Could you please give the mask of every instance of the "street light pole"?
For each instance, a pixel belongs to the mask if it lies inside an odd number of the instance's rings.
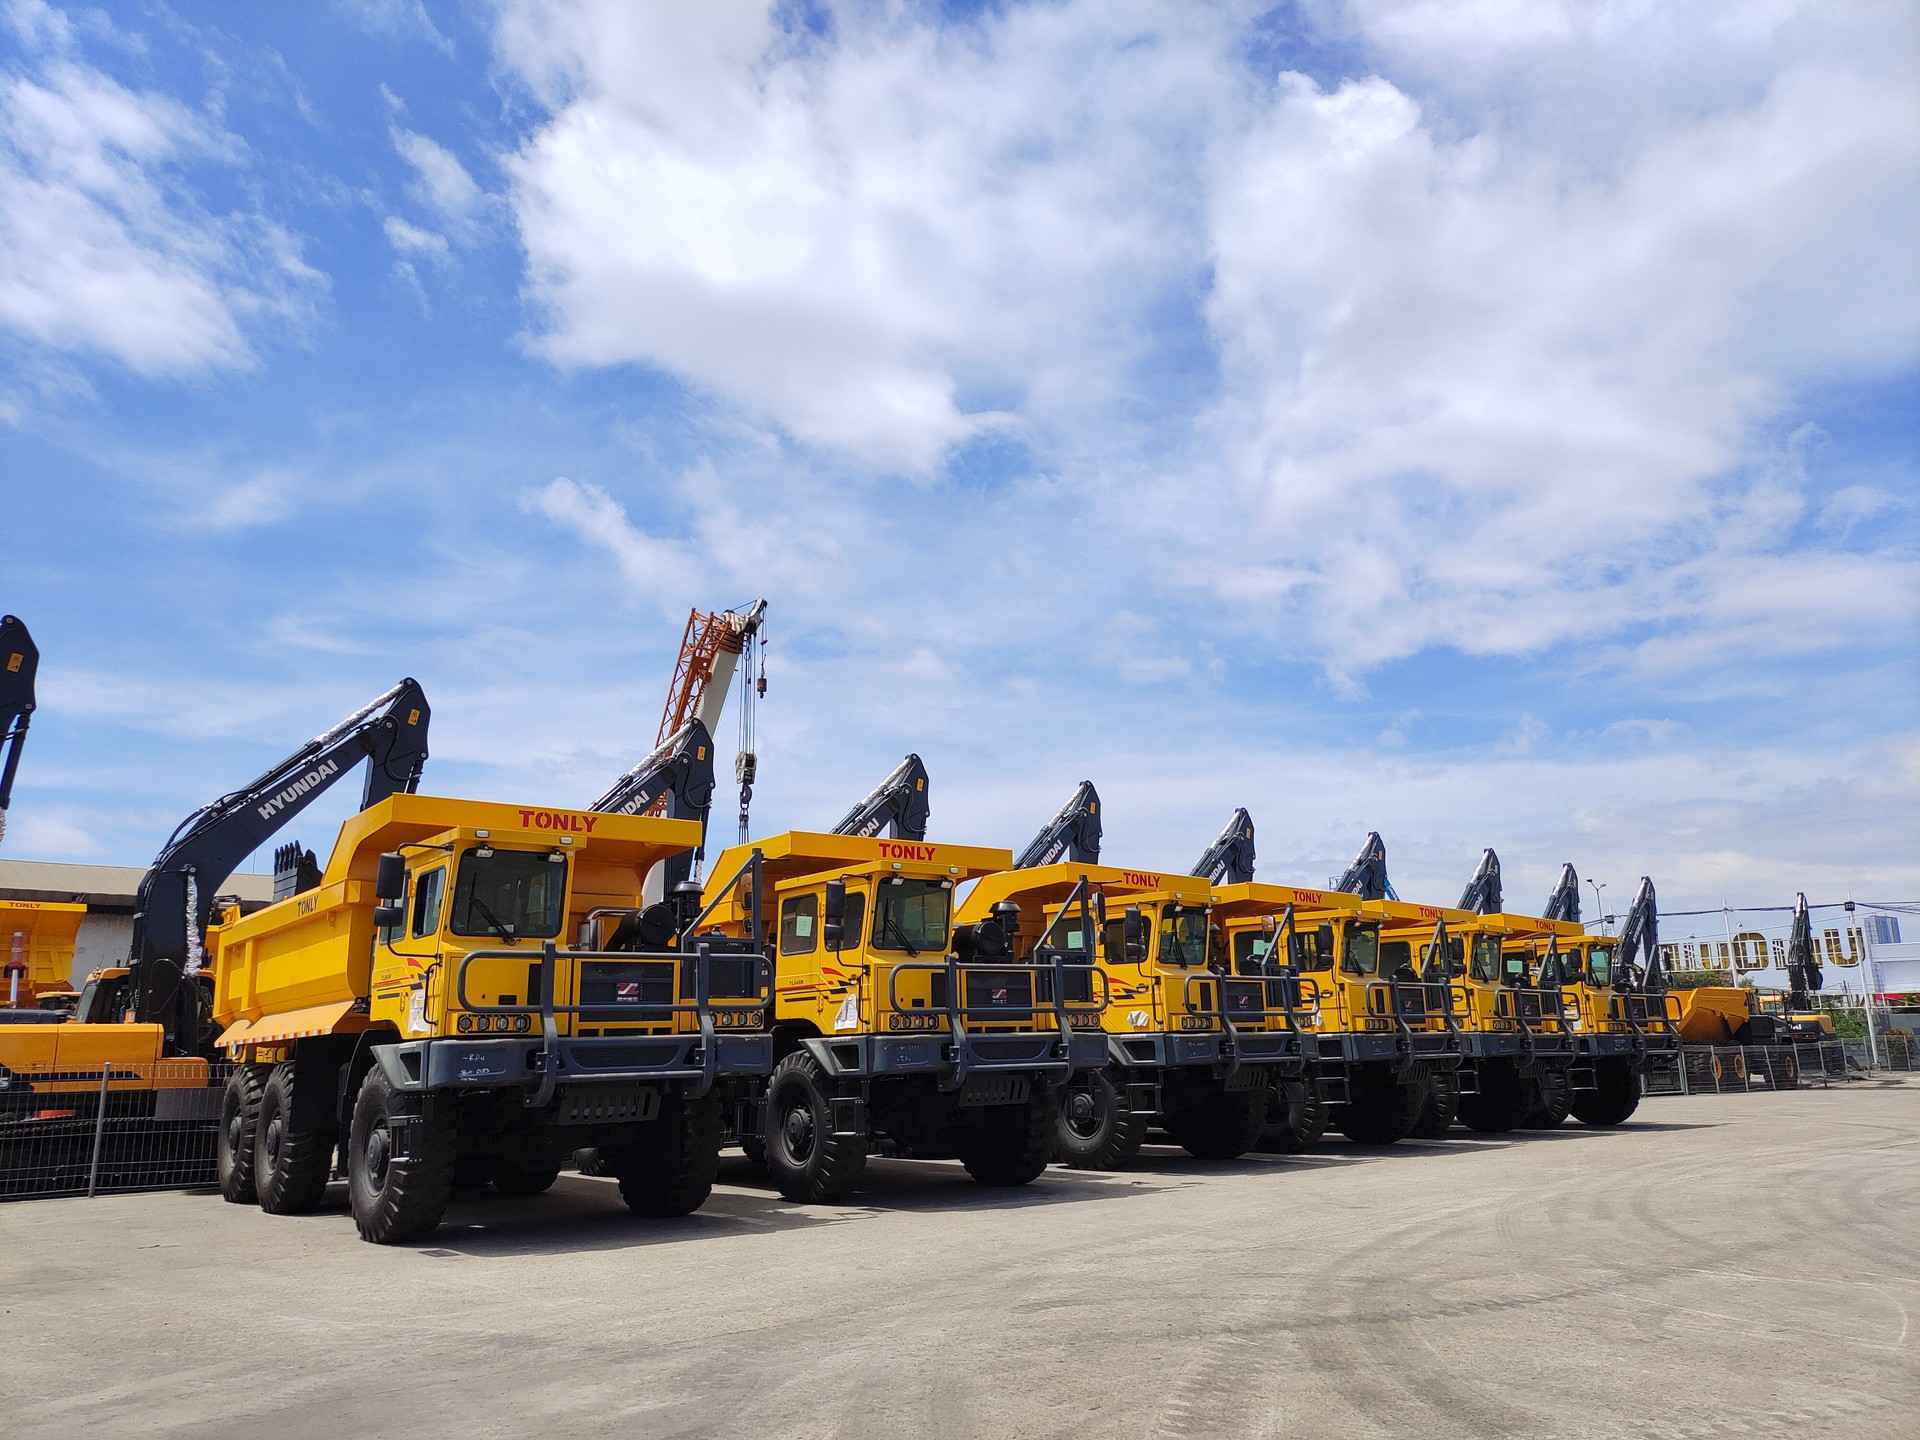
[[[1595,889],[1595,896],[1596,918],[1601,925],[1603,936],[1607,934],[1607,922],[1608,918],[1605,913],[1603,899],[1601,893],[1605,887],[1603,883],[1589,878],[1587,883]]]

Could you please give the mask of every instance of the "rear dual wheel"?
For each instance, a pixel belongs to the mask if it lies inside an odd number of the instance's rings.
[[[1310,1150],[1320,1143],[1330,1119],[1330,1106],[1315,1093],[1313,1079],[1306,1080],[1306,1096],[1300,1100],[1286,1102],[1280,1110],[1269,1115],[1269,1126],[1256,1148],[1267,1153],[1295,1154]]]
[[[258,1117],[269,1067],[243,1064],[235,1067],[223,1092],[217,1146],[218,1178],[221,1197],[231,1204],[258,1204],[254,1165]]]
[[[297,1103],[294,1063],[284,1062],[272,1068],[263,1085],[254,1124],[252,1165],[255,1197],[264,1212],[276,1214],[308,1213],[318,1207],[331,1177],[336,1130],[314,1124]]]
[[[1524,1122],[1524,1128],[1543,1129],[1557,1128],[1564,1123],[1570,1113],[1573,1096],[1571,1077],[1565,1069],[1554,1068],[1542,1072],[1537,1081],[1538,1091],[1537,1101]]]
[[[1457,1074],[1441,1072],[1430,1076],[1427,1099],[1410,1133],[1410,1137],[1425,1139],[1445,1139],[1452,1132],[1462,1097]]]

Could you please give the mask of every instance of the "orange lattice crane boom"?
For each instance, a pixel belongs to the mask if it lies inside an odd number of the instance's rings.
[[[760,599],[741,610],[704,613],[695,608],[690,614],[655,744],[664,743],[692,719],[699,719],[714,732],[740,655],[762,624],[767,601]]]

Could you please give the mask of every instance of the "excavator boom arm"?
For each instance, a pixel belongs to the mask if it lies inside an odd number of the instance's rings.
[[[1357,895],[1365,900],[1398,899],[1388,877],[1384,842],[1378,832],[1369,832],[1360,852],[1332,888],[1338,891]]]
[[[1102,828],[1099,797],[1092,781],[1082,781],[1068,801],[1040,831],[1015,861],[1015,869],[1026,869],[1066,860],[1072,863],[1091,864],[1098,862],[1101,848]]]
[[[1552,921],[1579,922],[1581,918],[1580,880],[1572,863],[1564,863],[1555,887],[1542,913],[1542,917]]]
[[[135,1007],[139,1020],[164,1019],[212,912],[216,891],[245,857],[262,845],[363,759],[369,762],[360,805],[363,810],[397,793],[416,790],[426,757],[430,710],[420,684],[410,677],[241,788],[194,812],[174,831],[143,878],[137,895],[130,963],[138,979]]]
[[[1504,908],[1499,857],[1492,848],[1486,848],[1474,874],[1463,891],[1457,908],[1481,914],[1498,914]]]
[[[1255,859],[1255,835],[1250,813],[1244,807],[1236,810],[1221,832],[1202,854],[1189,873],[1193,875],[1208,878],[1212,884],[1221,885],[1250,883],[1254,879]]]
[[[924,840],[930,815],[927,792],[928,774],[918,754],[909,754],[877,788],[851,810],[831,833],[875,838],[885,829],[889,838],[915,841]]]
[[[0,836],[4,836],[4,823],[31,714],[36,706],[35,690],[39,653],[24,623],[13,615],[0,616],[0,753],[0,830]]]

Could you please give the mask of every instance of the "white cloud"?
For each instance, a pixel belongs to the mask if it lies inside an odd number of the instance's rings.
[[[237,139],[166,95],[129,89],[77,57],[64,17],[38,4],[14,7],[9,16],[26,45],[0,76],[0,325],[49,352],[101,354],[148,378],[246,366],[254,360],[248,330],[260,321],[303,319],[322,278],[303,262],[291,237],[258,214],[207,215],[176,180],[179,168],[191,164],[235,164],[244,153]]]
[[[692,559],[683,545],[657,538],[629,522],[625,508],[601,487],[558,477],[546,485],[523,495],[523,506],[574,533],[586,544],[607,551],[615,560],[629,591],[670,611],[697,587]]]
[[[445,237],[434,232],[422,229],[398,217],[388,215],[383,222],[384,233],[395,250],[405,256],[420,256],[444,264],[450,257],[450,248]]]
[[[455,53],[449,38],[436,27],[421,0],[336,0],[336,5],[365,30],[385,38],[400,38],[412,35],[425,40],[436,49],[450,57]]]
[[[470,231],[483,198],[482,190],[456,156],[433,139],[419,133],[396,127],[391,133],[395,148],[414,170],[415,178],[412,187],[416,199],[433,210],[442,222],[458,234],[465,235]]]
[[[1189,283],[1202,259],[1188,233],[1199,212],[1179,194],[1206,116],[1220,106],[1219,17],[1108,2],[1017,8],[994,20],[943,31],[896,12],[849,7],[833,12],[834,39],[817,43],[779,30],[767,6],[524,1],[503,6],[496,51],[552,115],[508,165],[533,298],[544,308],[543,352],[564,365],[650,364],[675,372],[801,438],[893,469],[929,471],[955,442],[1027,418],[1099,409],[1141,354],[1140,313],[1171,285]]]

